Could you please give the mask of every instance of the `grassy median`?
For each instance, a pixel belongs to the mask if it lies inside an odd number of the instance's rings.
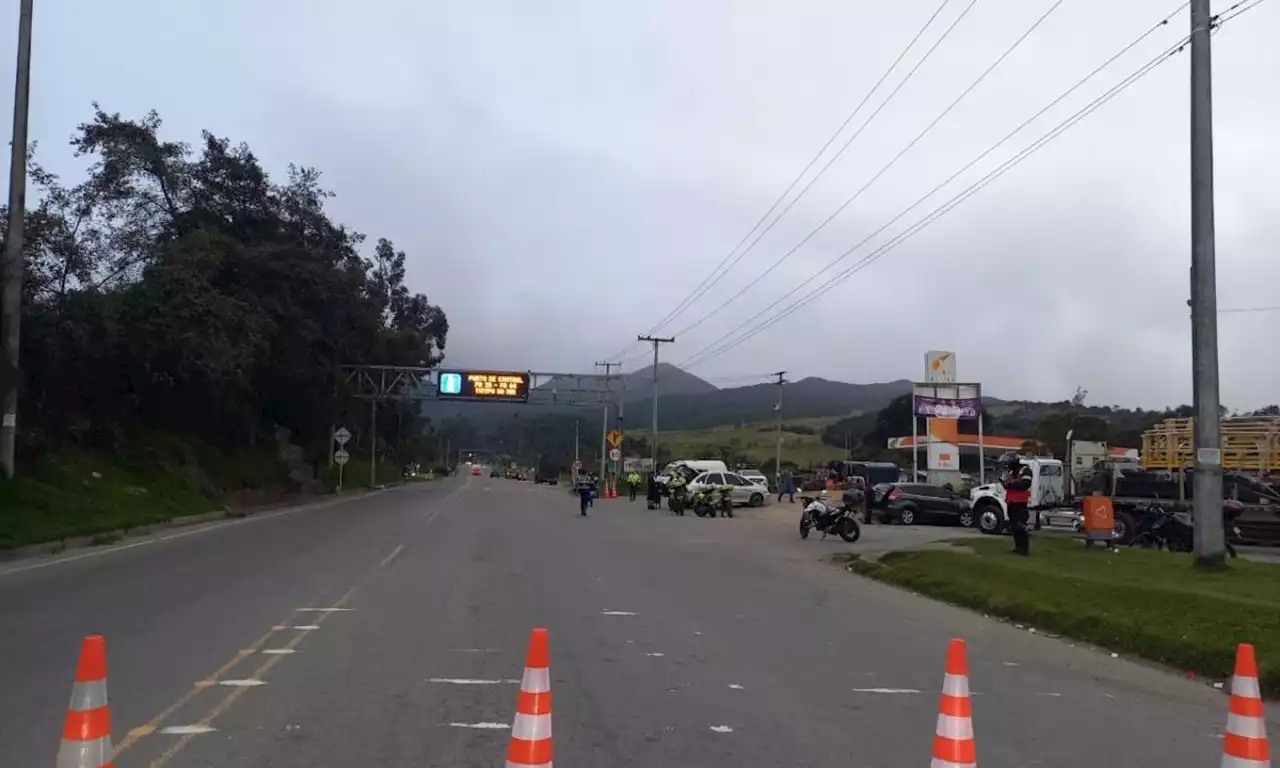
[[[875,561],[854,558],[847,563],[850,570],[946,601],[1123,652],[1215,678],[1230,677],[1236,644],[1247,641],[1257,646],[1263,688],[1271,694],[1280,693],[1280,566],[1234,559],[1224,569],[1207,571],[1193,567],[1191,556],[1122,548],[1119,553],[1085,548],[1079,540],[1033,537],[1031,558],[1012,556],[1007,538],[965,539],[945,548],[890,553]]]

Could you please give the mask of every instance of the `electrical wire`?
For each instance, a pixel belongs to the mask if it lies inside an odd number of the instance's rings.
[[[681,314],[708,290],[715,281],[729,272],[795,205],[843,154],[875,117],[892,99],[975,4],[974,0],[969,5],[926,53],[878,108],[841,147],[837,152],[817,173],[791,202],[743,252],[737,253],[743,246],[787,197],[867,104],[952,0],[943,0],[856,106],[753,226],[700,283],[672,310],[647,331],[643,335],[652,335]],[[636,345],[633,343],[609,358],[622,356]]]
[[[797,244],[748,284],[717,307],[688,326],[672,335],[683,335],[717,314],[763,280],[806,244],[843,212],[888,171],[920,141],[1033,33],[1065,0],[1057,0],[1032,25],[967,87],[936,117],[869,180]]]
[[[951,23],[945,30],[929,48],[911,68],[904,78],[893,89],[888,96],[884,97],[884,100],[868,118],[863,120],[863,124],[859,125],[858,130],[853,133],[845,142],[836,153],[827,161],[813,178],[809,179],[809,183],[806,183],[803,189],[800,189],[800,193],[794,197],[780,213],[758,234],[756,234],[755,238],[744,251],[740,252],[727,267],[720,276],[726,275],[735,266],[749,253],[754,250],[755,246],[777,225],[779,221],[791,211],[798,204],[803,197],[809,193],[809,189],[813,189],[814,185],[818,183],[818,179],[822,178],[832,166],[845,155],[845,152],[867,129],[882,112],[889,105],[906,84],[910,82],[915,75],[924,64],[947,39],[955,29],[964,19],[974,7],[978,4],[978,0],[970,0],[970,2]],[[910,45],[899,54],[899,58],[895,59],[888,69],[884,70],[884,73],[876,84],[867,94],[865,98],[858,107],[859,111],[864,104],[865,104],[884,81],[893,71],[915,43],[924,33],[924,32],[946,5],[944,2],[929,19],[916,35],[910,43]],[[699,287],[701,291],[695,291],[695,295],[690,298],[689,306],[708,291],[714,280],[707,280],[704,287]],[[844,125],[841,125],[841,131],[844,131]],[[837,131],[836,136],[832,136],[833,141],[838,135]],[[850,114],[850,119],[855,115]],[[845,125],[849,124],[846,119]],[[816,156],[813,160],[817,160]],[[671,319],[675,319],[675,315]]]
[[[1280,306],[1271,306],[1269,307],[1235,308],[1220,309],[1217,311],[1221,314],[1256,313],[1280,312]]]
[[[704,363],[743,343],[794,312],[825,291],[879,259],[968,199],[1128,88],[1186,47],[1190,37],[1185,37],[1138,69],[995,169],[920,219],[856,263],[810,291],[783,310],[731,340],[724,342],[738,331],[731,331],[692,355],[679,364],[683,369]],[[843,260],[902,215],[901,212],[896,218],[844,252],[833,264]],[[802,284],[744,323],[751,323],[806,285]],[[910,210],[945,186],[967,167],[932,190],[906,210]]]
[[[1241,0],[1220,13],[1213,16],[1212,22],[1215,28],[1220,28],[1221,25],[1262,4],[1263,0]]]

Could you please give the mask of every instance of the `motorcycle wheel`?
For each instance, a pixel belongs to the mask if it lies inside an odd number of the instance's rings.
[[[810,531],[811,527],[807,514],[802,513],[799,526],[799,531],[801,539],[807,539]]]
[[[841,522],[839,534],[844,541],[852,543],[857,541],[860,537],[860,528],[856,520],[850,517]]]

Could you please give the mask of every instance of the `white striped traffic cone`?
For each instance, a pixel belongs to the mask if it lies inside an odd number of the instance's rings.
[[[948,649],[946,667],[937,720],[931,764],[931,768],[976,768],[977,763],[972,716],[972,700],[970,696],[965,642],[960,639],[951,639]]]
[[[1232,681],[1228,720],[1223,740],[1222,768],[1271,768],[1268,740],[1266,736],[1264,707],[1260,692],[1254,646],[1240,643],[1237,650],[1234,673]]]
[[[56,768],[111,768],[112,741],[107,689],[106,643],[103,637],[95,635],[84,638],[76,670],[74,683],[56,763]]]
[[[552,706],[549,665],[549,635],[546,629],[538,628],[532,630],[513,723],[505,768],[552,768]]]

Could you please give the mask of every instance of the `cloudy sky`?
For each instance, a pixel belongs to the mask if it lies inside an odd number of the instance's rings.
[[[157,108],[171,137],[192,141],[203,128],[250,144],[271,170],[295,161],[324,171],[335,217],[374,237],[387,236],[411,254],[410,282],[447,310],[452,326],[447,354],[454,365],[578,372],[609,356],[641,367],[647,355],[633,340],[671,313],[731,253],[742,258],[658,332],[677,336],[662,357],[718,383],[749,383],[772,371],[861,382],[921,376],[926,349],[955,350],[961,376],[1002,397],[1062,399],[1083,385],[1091,402],[1161,406],[1190,400],[1188,125],[1188,55],[1176,56],[962,205],[843,281],[820,287],[1004,162],[1183,37],[1190,27],[1186,11],[945,188],[825,272],[820,272],[1175,9],[1176,0],[985,0],[952,0],[800,186],[865,124],[843,155],[754,247],[734,248],[868,92],[942,1],[851,2],[836,0],[364,0],[220,0],[117,0],[107,3],[37,0],[31,128],[45,165],[73,176],[76,167],[63,143],[94,101],[132,116]],[[1214,36],[1219,306],[1233,309],[1280,306],[1280,0],[1242,14]],[[1280,400],[1280,311],[1220,315],[1220,357],[1224,403],[1246,408]],[[1045,22],[888,170],[871,180],[1051,7]],[[0,58],[12,62],[16,11],[10,3],[0,33]],[[710,354],[795,305],[795,312],[717,355]],[[891,99],[891,92],[958,18],[953,29]],[[800,248],[798,244],[855,193],[857,198]]]

